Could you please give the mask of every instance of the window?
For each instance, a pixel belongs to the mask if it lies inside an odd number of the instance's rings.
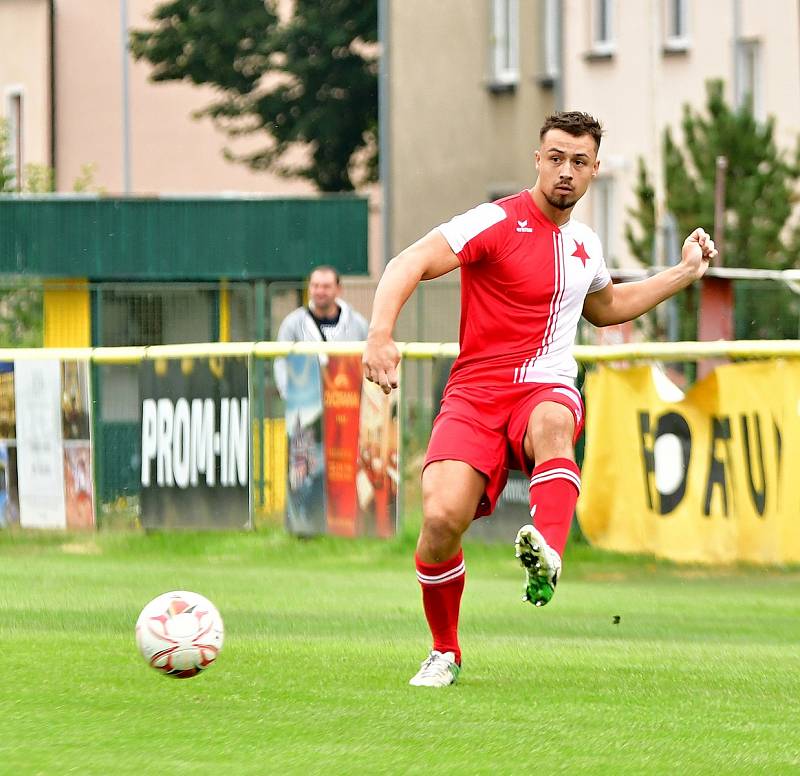
[[[614,36],[613,0],[592,0],[592,45],[591,54],[598,57],[607,57],[612,55],[615,49]]]
[[[688,6],[689,0],[665,0],[664,10],[665,14],[665,30],[664,49],[666,53],[677,53],[687,51],[689,46],[688,21]]]
[[[543,35],[542,46],[542,70],[541,81],[546,84],[553,85],[558,79],[560,75],[561,59],[561,15],[560,10],[561,0],[544,0],[542,8],[543,16],[541,26]]]
[[[736,87],[735,103],[737,108],[743,106],[747,100],[751,101],[754,117],[762,122],[765,118],[763,104],[763,95],[761,73],[761,48],[759,40],[739,40],[736,49]]]
[[[6,91],[6,112],[8,128],[8,145],[7,152],[10,159],[10,167],[9,172],[14,180],[13,187],[16,191],[20,191],[22,187],[23,161],[23,92],[21,87],[12,87]]]
[[[597,177],[592,185],[592,206],[593,226],[601,241],[605,258],[608,265],[613,267],[616,263],[616,246],[614,236],[614,179],[610,175]]]
[[[491,85],[495,87],[512,88],[519,82],[519,0],[493,0],[492,5],[493,16],[492,23],[492,70]]]

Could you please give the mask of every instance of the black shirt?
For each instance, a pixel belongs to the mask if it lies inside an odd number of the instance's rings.
[[[339,322],[341,314],[341,309],[337,307],[337,311],[334,317],[318,317],[309,307],[309,313],[316,324],[321,334],[323,340],[327,341],[330,334],[332,334]]]

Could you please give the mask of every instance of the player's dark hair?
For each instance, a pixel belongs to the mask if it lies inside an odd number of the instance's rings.
[[[540,143],[548,131],[554,129],[560,130],[576,137],[589,134],[594,140],[598,151],[604,130],[600,122],[589,114],[584,112],[573,111],[571,112],[557,112],[547,116],[540,130]]]
[[[329,265],[320,265],[315,267],[309,274],[309,281],[311,276],[316,272],[320,271],[333,273],[337,285],[340,285],[341,283],[340,275],[337,269]]]

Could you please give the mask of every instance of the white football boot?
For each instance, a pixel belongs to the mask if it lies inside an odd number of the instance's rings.
[[[433,649],[427,658],[422,663],[419,671],[408,683],[413,686],[442,687],[455,683],[460,671],[460,667],[455,660],[455,654],[451,651],[443,653]]]

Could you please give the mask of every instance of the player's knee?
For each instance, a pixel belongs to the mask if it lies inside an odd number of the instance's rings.
[[[555,447],[567,449],[571,448],[575,425],[574,417],[567,408],[557,404],[548,404],[537,407],[529,421],[527,433],[528,440],[534,449],[545,444],[549,448]]]
[[[423,494],[423,528],[430,536],[448,540],[461,536],[469,525],[473,515],[467,515],[463,506],[447,494],[436,493],[434,494]]]

